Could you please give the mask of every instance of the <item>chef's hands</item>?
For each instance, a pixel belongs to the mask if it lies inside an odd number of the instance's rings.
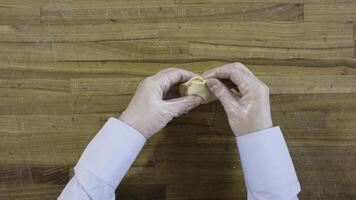
[[[272,127],[273,125],[271,117],[268,87],[253,74],[250,70],[240,63],[232,63],[214,69],[204,73],[203,77],[208,79],[207,84],[210,89],[218,98],[221,102],[227,114],[229,123],[235,136],[240,136],[260,130]],[[196,96],[188,96],[167,100],[163,100],[164,96],[172,86],[178,83],[187,81],[197,74],[185,70],[173,68],[169,68],[162,71],[153,76],[149,77],[141,82],[134,96],[129,105],[122,114],[119,119],[141,132],[147,139],[164,127],[173,118],[187,112],[197,106],[201,103],[201,98]],[[229,79],[235,84],[239,91],[238,95],[233,93],[221,82],[217,79]]]
[[[272,127],[273,125],[271,117],[268,86],[253,75],[251,71],[241,63],[231,63],[214,69],[203,74],[204,78],[208,79],[207,84],[210,89],[218,98],[221,102],[228,117],[228,121],[235,136],[240,136],[264,129]],[[234,94],[220,81],[217,79],[230,79],[237,87],[240,93]]]
[[[156,74],[143,80],[139,85],[134,96],[128,106],[119,118],[120,120],[134,128],[144,135],[147,140],[149,138],[156,133],[175,117],[187,112],[200,104],[202,98],[195,96],[188,96],[167,100],[163,100],[164,96],[172,86],[178,83],[187,81],[197,74],[185,70],[173,68],[169,68],[159,72]]]

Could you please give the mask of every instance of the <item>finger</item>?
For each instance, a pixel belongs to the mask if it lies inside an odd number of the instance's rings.
[[[239,68],[245,72],[246,73],[250,75],[257,80],[259,80],[259,78],[255,76],[255,74],[247,67],[241,63],[237,63],[239,62],[235,63],[232,63],[236,66],[235,67]]]
[[[227,108],[232,105],[234,105],[239,106],[238,97],[234,96],[226,86],[218,80],[214,78],[207,80],[207,85],[208,87],[212,92],[220,101],[225,108]]]
[[[168,72],[169,71],[171,71],[176,69],[178,68],[170,67],[168,68],[164,68],[166,69],[161,70],[155,74],[157,75]]]
[[[167,69],[166,69],[157,73],[157,74],[152,77],[159,85],[163,92],[164,93],[166,93],[169,89],[169,88],[178,83],[187,81],[188,80],[197,75],[196,73],[190,72],[189,71],[177,68],[169,68]]]
[[[252,78],[256,78],[254,75],[247,67],[240,63],[230,63],[216,68],[206,72],[201,75],[205,78],[210,78],[215,77],[213,78],[229,79],[232,77],[233,79],[233,72],[238,72],[241,74],[245,74],[247,77]]]
[[[226,64],[222,66],[208,71],[202,74],[204,75],[201,75],[205,78],[211,78],[211,76],[215,73],[213,72],[219,68],[228,68],[230,69],[237,68],[252,76],[254,76],[254,75],[251,70],[246,67],[246,66],[241,63],[237,62],[233,63]]]
[[[254,76],[253,72],[243,64],[238,62],[233,63],[229,64],[232,66],[230,67],[235,67],[239,68],[243,71],[253,76]]]
[[[250,85],[254,82],[258,80],[257,79],[248,73],[242,70],[241,68],[235,67],[231,65],[226,65],[221,67],[213,69],[205,74],[204,75],[205,78],[212,78],[225,79],[229,79],[235,84],[242,95],[245,95],[248,91],[248,85]]]
[[[165,105],[167,109],[172,115],[174,117],[176,117],[188,112],[192,109],[196,107],[201,104],[202,100],[202,98],[197,96],[183,96],[185,97],[174,98],[176,99],[165,100]]]

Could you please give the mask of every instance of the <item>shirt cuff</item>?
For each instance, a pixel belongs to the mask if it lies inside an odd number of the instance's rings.
[[[76,169],[83,169],[93,174],[108,184],[115,189],[123,178],[136,158],[146,141],[146,139],[143,135],[133,128],[115,118],[110,118],[92,140],[86,148],[83,153],[76,166]]]
[[[247,135],[236,138],[240,155],[246,186],[249,191],[256,192],[278,190],[278,188],[282,188],[288,185],[294,185],[296,190],[300,190],[299,184],[291,158],[286,144],[279,126],[263,130]]]

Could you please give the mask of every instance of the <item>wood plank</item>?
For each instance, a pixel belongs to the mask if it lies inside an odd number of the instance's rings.
[[[272,111],[310,111],[314,110],[327,111],[356,110],[356,94],[352,93],[345,94],[343,93],[339,93],[335,94],[331,93],[322,94],[317,93],[313,94],[297,94],[275,95],[270,95],[271,107]]]
[[[72,116],[58,115],[39,115],[35,116],[31,115],[15,116],[16,115],[5,116],[1,115],[1,138],[7,145],[0,147],[3,154],[0,163],[5,164],[21,164],[25,165],[30,164],[38,165],[43,164],[60,164],[65,165],[68,163],[73,164],[67,161],[71,160],[78,159],[82,149],[79,150],[77,145],[70,145],[71,141],[75,135],[71,132],[72,120]],[[75,142],[82,141],[89,142],[82,135],[76,135],[80,137]]]
[[[31,96],[38,99],[41,94],[45,96],[49,94],[50,95],[64,96],[68,96],[71,89],[69,80],[60,80],[42,79],[38,80],[34,79],[16,79],[12,80],[4,79],[0,79],[0,97],[3,97],[9,99],[12,97],[20,98],[15,101],[20,103],[24,105],[24,98],[26,95]],[[6,105],[6,99],[4,99]]]
[[[1,157],[0,163],[5,164],[11,164],[56,165],[73,165],[79,157],[85,147],[108,118],[114,114],[104,115],[82,116],[75,117],[71,115],[1,115],[0,118],[1,131],[0,136],[5,145],[1,145],[2,159]],[[88,124],[84,125],[85,122],[89,122]]]
[[[155,73],[162,69],[166,68],[169,64],[165,63],[152,63],[118,62],[47,62],[33,62],[23,61],[19,62],[9,61],[0,61],[0,77],[4,79],[27,79],[32,78],[58,80],[68,80],[72,78],[88,78],[113,77],[138,77],[147,76]]]
[[[186,42],[146,41],[137,41],[133,42],[119,41],[113,41],[111,42],[98,42],[68,43],[53,43],[53,56],[55,61],[90,61],[113,60],[121,60],[125,61],[130,60],[140,61],[149,60],[171,60],[188,59],[188,46]]]
[[[96,94],[103,95],[124,95],[133,94],[135,91],[138,85],[143,79],[144,78],[117,78],[115,79],[73,79],[71,89],[72,87],[72,94],[79,95],[98,95]]]
[[[39,24],[40,22],[40,9],[39,7],[27,6],[20,5],[16,6],[3,6],[1,2],[0,5],[0,25],[5,24],[11,25],[30,24]]]
[[[244,182],[240,182],[228,183],[224,182],[220,183],[194,183],[176,184],[172,184],[167,187],[167,200],[173,200],[194,199],[205,199],[209,200],[216,199],[224,199],[228,200],[239,199],[246,199],[246,194]]]
[[[16,136],[16,134],[27,133],[35,132],[39,133],[42,132],[50,134],[50,133],[55,134],[59,132],[66,132],[70,131],[72,126],[72,121],[71,123],[72,117],[69,115],[36,115],[36,117],[29,115],[1,115],[1,121],[2,131],[8,134],[2,135],[4,136],[14,134],[13,136]],[[27,135],[28,137],[32,137],[31,135]]]
[[[102,3],[94,7],[87,4],[75,4],[68,6],[62,6],[60,7],[52,5],[46,6],[42,8],[41,17],[42,24],[78,24],[113,23],[152,22],[183,21],[234,21],[238,20],[245,21],[270,21],[274,20],[283,21],[298,21],[303,19],[303,4],[263,3],[219,3],[201,4],[155,5],[145,6],[140,5],[129,7],[125,7]]]
[[[132,95],[118,95],[120,96],[113,95],[105,96],[85,95],[79,95],[74,97],[75,101],[73,105],[73,113],[77,114],[96,113],[119,113],[123,112],[131,100],[132,99]]]
[[[9,200],[7,199],[16,200],[24,200],[22,199],[31,200],[41,200],[56,199],[59,195],[62,190],[63,190],[64,186],[62,185],[39,184],[25,184],[23,185],[2,185],[0,188],[0,198],[2,199]]]
[[[147,199],[158,200],[166,200],[166,186],[162,184],[123,184],[122,183],[116,192],[116,199],[137,200]]]
[[[329,57],[331,58],[323,58],[322,60],[318,59],[265,59],[267,58],[259,59],[255,58],[254,60],[253,58],[247,59],[243,59],[225,60],[225,62],[238,62],[245,63],[247,66],[252,65],[266,65],[281,66],[286,65],[284,66],[306,67],[325,68],[332,67],[348,67],[355,68],[356,59],[354,58],[333,58]],[[320,70],[322,75],[323,73],[324,75],[324,70]],[[328,71],[327,69],[326,72]]]
[[[72,97],[69,93],[48,92],[44,92],[41,90],[17,90],[15,91],[4,91],[5,95],[0,92],[0,115],[19,114],[68,114],[73,113],[73,107],[76,101]],[[88,104],[93,100],[89,100],[88,103],[83,105],[81,104],[83,100],[78,102],[78,108],[76,110],[83,112]],[[101,107],[97,105],[95,106],[97,107],[96,111]],[[109,106],[108,104],[104,109]],[[119,103],[118,99],[116,102]]]
[[[271,94],[295,94],[326,93],[355,93],[356,80],[356,76],[311,76],[297,77],[289,76],[291,77],[273,76],[261,76],[261,79],[269,85]]]
[[[344,4],[351,3],[351,4],[355,2],[352,0],[335,0],[334,4],[335,3],[340,4]]]
[[[336,146],[353,144],[356,139],[356,137],[354,134],[355,129],[351,129],[323,128],[297,128],[299,129],[282,126],[281,128],[283,132],[284,138],[289,142],[294,143],[298,142],[303,143],[311,143],[321,145],[336,145]],[[223,130],[219,130],[202,133],[198,134],[200,135],[195,138],[199,144],[214,145],[221,144],[222,148],[231,147],[236,144],[235,138],[233,136],[229,131],[223,132]],[[146,159],[152,157],[152,155],[147,153]],[[221,159],[217,158],[216,162],[219,162]],[[238,162],[232,159],[228,161]],[[281,124],[274,123],[276,126]],[[167,141],[163,140],[165,143]]]
[[[134,62],[108,61],[103,62],[99,61],[79,62],[52,62],[4,61],[0,61],[0,77],[4,78],[25,79],[33,79],[37,78],[42,79],[67,80],[73,78],[94,78],[107,77],[116,78],[121,77],[125,78],[132,77],[144,77],[149,76],[168,67],[177,67],[192,71],[197,73],[201,73],[227,63],[227,61],[203,61],[180,63],[152,62],[154,63]],[[308,60],[291,60],[287,61],[281,60],[261,60],[255,59],[241,61],[254,72],[257,76],[264,75],[268,76],[276,75],[280,76],[291,75],[295,76],[312,75],[352,75],[356,74],[356,60],[351,58],[342,60],[338,59]]]
[[[343,145],[339,146],[323,146],[305,145],[301,144],[294,149],[293,147],[289,148],[292,152],[293,158],[298,175],[298,177],[302,184],[306,187],[301,194],[301,198],[313,199],[314,198],[326,199],[339,198],[339,197],[347,199],[347,198],[355,196],[355,192],[352,188],[356,186],[355,179],[356,173],[355,175],[353,168],[353,164],[350,159],[354,156],[354,146]],[[336,171],[333,169],[340,169]]]
[[[196,4],[227,3],[246,3],[246,0],[177,0],[135,0],[137,1],[125,0],[118,1],[112,0],[108,0],[104,1],[100,0],[78,0],[73,2],[63,1],[39,0],[29,0],[25,2],[18,0],[2,0],[0,5],[9,6],[20,6],[18,5],[28,6],[32,5],[37,6],[44,6],[63,7],[67,8],[72,7],[76,8],[84,5],[85,6],[92,8],[107,6],[127,7],[138,6],[146,6],[169,5],[176,5],[192,4]],[[302,0],[252,0],[248,2],[259,3],[297,3],[301,4],[305,2]],[[310,1],[325,2],[332,2],[329,0],[312,0]],[[348,1],[346,0],[336,0],[339,1]]]
[[[4,79],[37,79],[67,80],[75,78],[129,78],[146,77],[154,74],[168,67],[175,67],[185,69],[197,73],[201,73],[227,63],[223,61],[205,61],[181,63],[171,63],[157,62],[149,63],[112,61],[98,62],[93,61],[85,62],[28,62],[0,61],[0,77]],[[274,60],[264,60],[254,63],[254,60],[245,60],[244,64],[254,72],[258,76],[290,76],[319,75],[356,75],[356,60],[349,59],[344,61],[338,60],[293,60],[286,62],[282,60],[278,61]]]
[[[246,1],[244,0],[179,0],[178,3],[179,4],[206,4],[224,2],[229,3],[233,3],[237,2],[242,3],[246,3]],[[305,3],[303,0],[251,0],[247,2],[260,3],[301,3],[299,4]]]
[[[42,90],[46,90],[56,92],[70,92],[70,82],[66,80],[61,80],[41,79],[22,79],[6,80],[0,79],[0,88],[13,89],[27,89]]]
[[[355,183],[354,183],[348,178],[345,180],[335,179],[334,177],[330,177],[326,183],[324,179],[318,178],[319,183],[320,182],[325,182],[325,184],[324,185],[320,185],[316,183],[316,191],[310,190],[306,190],[302,192],[299,196],[300,198],[307,199],[313,199],[317,198],[324,199],[333,199],[337,198],[344,199],[350,199],[354,198],[355,194],[353,191],[354,186],[355,188]],[[310,177],[316,177],[314,176],[322,177],[326,177],[327,174],[333,173],[334,172],[330,171],[327,172],[320,173],[316,172],[309,172],[304,176],[302,177],[306,180],[302,182],[308,184],[310,183]],[[341,185],[339,186],[334,186],[336,185]],[[336,192],[331,192],[333,191],[338,191]],[[338,174],[339,176],[342,174]],[[309,185],[312,186],[314,185]]]
[[[327,127],[333,128],[337,128],[352,129],[356,127],[356,120],[355,115],[354,113],[347,110],[346,111],[342,111],[337,113],[328,113],[327,118]]]
[[[0,25],[0,42],[74,42],[97,41],[122,40],[151,39],[158,38],[157,24],[149,23],[143,24],[113,24],[83,25],[54,25],[50,26],[46,25],[35,25],[31,26],[25,25],[20,26],[20,25],[15,26],[7,25]]]
[[[340,0],[307,0],[309,1],[304,1],[304,4],[319,4],[317,3],[322,4],[334,4]]]
[[[221,22],[217,23],[213,22],[197,23],[192,22],[188,23],[159,23],[160,40],[186,40],[196,42],[205,42],[205,43],[224,40],[231,41],[241,41],[246,40],[250,42],[265,41],[282,41],[288,44],[288,42],[294,43],[307,40],[318,41],[318,42],[332,40],[348,40],[352,38],[353,32],[353,28],[352,24],[330,23],[296,22],[298,23],[278,22]]]
[[[254,58],[258,59],[261,58],[284,59],[310,59],[337,58],[335,57],[341,58],[354,57],[354,47],[350,41],[347,41],[342,44],[336,42],[333,44],[322,44],[317,48],[311,48],[307,46],[300,49],[282,48],[275,48],[271,47],[266,43],[260,43],[254,47],[250,47],[247,45],[237,46],[219,45],[213,44],[191,43],[189,46],[189,50],[191,58],[198,59],[216,59],[237,60],[243,58]]]
[[[242,181],[243,178],[241,170],[230,170],[233,168],[231,166],[227,167],[222,165],[208,168],[205,168],[197,164],[193,165],[186,165],[182,163],[178,164],[177,162],[166,162],[164,167],[156,168],[152,168],[147,167],[143,168],[136,167],[132,167],[125,178],[125,183],[130,184],[155,184],[162,183],[167,185],[176,183],[185,184],[191,182],[210,182],[214,181],[219,182],[235,182]],[[195,154],[197,155],[192,155],[190,159],[198,158],[199,154]],[[174,155],[172,155],[172,159],[174,159]],[[218,166],[220,170],[216,170]],[[143,180],[142,177],[146,177]]]
[[[11,165],[7,166],[2,166],[0,169],[0,182],[3,186],[4,184],[9,185],[15,185],[36,184],[66,184],[69,180],[69,168],[65,167],[47,166],[34,167],[26,166]]]
[[[356,4],[351,3],[347,4],[343,4],[339,3],[341,4],[306,4],[305,7],[305,13],[304,15],[305,21],[322,22],[339,22],[343,23],[348,22],[355,22],[356,20]]]
[[[48,4],[46,3],[50,3],[50,0],[29,0],[25,1],[19,0],[3,0],[0,2],[0,6],[7,7],[19,7],[23,6],[28,7],[33,6],[38,7]],[[59,0],[58,2],[60,2]]]
[[[270,23],[260,22],[238,23],[232,23],[178,23],[160,24],[160,40],[187,40],[190,42],[189,51],[191,58],[200,59],[209,59],[213,58],[218,59],[263,58],[286,59],[296,59],[300,58],[307,59],[316,59],[334,57],[354,57],[353,32],[353,28],[351,24],[309,23]]]
[[[3,61],[35,61],[33,62],[40,61],[51,61],[53,60],[52,55],[52,45],[48,43],[14,43],[0,42],[0,59]]]

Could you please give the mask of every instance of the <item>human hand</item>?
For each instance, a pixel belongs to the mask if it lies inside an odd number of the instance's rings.
[[[231,63],[214,69],[204,73],[202,77],[208,79],[207,84],[209,88],[221,102],[227,115],[230,126],[235,136],[240,136],[255,132],[264,129],[272,127],[273,125],[271,117],[268,86],[257,78],[247,67],[240,63]],[[237,86],[238,92],[237,94],[232,93],[219,79],[229,79]]]
[[[136,91],[134,96],[128,106],[119,118],[120,120],[134,128],[144,135],[147,140],[149,138],[161,129],[170,121],[175,117],[187,112],[200,104],[202,98],[195,96],[188,96],[176,98],[175,99],[163,100],[164,96],[172,86],[180,82],[185,82],[197,74],[181,69],[169,68],[164,70],[163,70],[152,76],[147,78],[140,83]]]

